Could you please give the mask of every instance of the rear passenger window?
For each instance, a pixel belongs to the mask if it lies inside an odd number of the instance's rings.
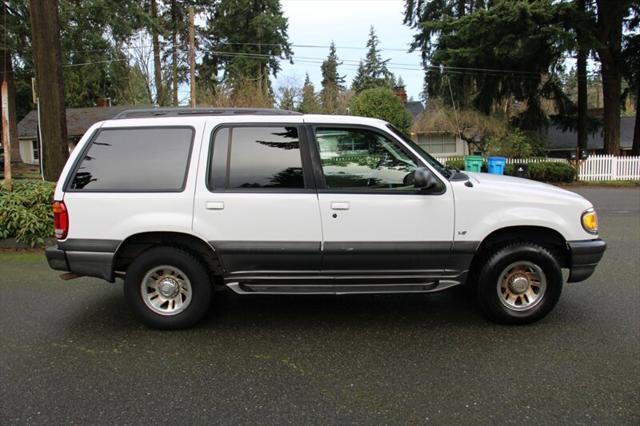
[[[211,189],[221,188],[232,189],[257,188],[304,188],[304,182],[299,137],[297,127],[255,127],[241,127],[223,128],[217,132],[214,141],[213,154],[209,176]],[[225,173],[221,172],[224,167]]]
[[[179,192],[184,189],[194,133],[194,129],[190,127],[159,127],[153,128],[102,129],[93,140],[78,165],[70,185],[70,190],[112,192]]]

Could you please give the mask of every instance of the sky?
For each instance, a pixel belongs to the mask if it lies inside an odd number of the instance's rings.
[[[346,76],[346,82],[349,86],[356,72],[357,62],[367,54],[365,49],[370,26],[374,27],[380,41],[381,55],[383,59],[389,59],[389,68],[396,76],[401,75],[405,83],[408,96],[418,100],[422,90],[423,74],[419,52],[406,53],[415,31],[402,24],[404,4],[404,0],[281,0],[284,15],[289,19],[288,37],[294,52],[294,64],[290,65],[287,61],[281,61],[282,69],[273,80],[273,86],[276,91],[279,86],[293,83],[302,86],[307,71],[317,91],[320,90],[321,75],[320,64],[328,54],[328,47],[331,41],[335,42],[339,59],[345,61],[338,69],[339,73]],[[299,45],[327,46],[321,48],[303,47]]]

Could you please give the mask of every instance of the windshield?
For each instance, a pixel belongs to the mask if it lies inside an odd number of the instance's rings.
[[[452,172],[448,169],[436,159],[428,153],[411,139],[398,129],[391,124],[387,124],[388,128],[397,136],[413,149],[427,162],[437,170],[444,176],[448,179],[452,176]]]

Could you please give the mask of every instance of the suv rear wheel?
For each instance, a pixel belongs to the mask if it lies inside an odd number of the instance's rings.
[[[125,279],[124,288],[125,296],[135,311],[148,326],[161,329],[177,329],[189,327],[198,322],[205,314],[210,304],[211,296],[211,284],[205,266],[189,253],[180,249],[171,247],[155,247],[146,251],[136,258],[129,267]]]
[[[500,323],[513,324],[521,324],[534,322],[542,318],[550,312],[556,304],[561,294],[563,280],[560,267],[556,259],[548,249],[533,243],[515,243],[496,250],[483,267],[478,278],[477,297],[480,307],[489,319]]]

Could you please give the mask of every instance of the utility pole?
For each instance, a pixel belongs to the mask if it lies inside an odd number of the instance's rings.
[[[1,86],[2,108],[2,119],[4,154],[4,183],[8,191],[11,192],[12,190],[11,157],[10,125],[9,114],[8,82],[4,79]]]
[[[196,93],[195,70],[195,38],[194,15],[194,9],[192,5],[189,9],[189,52],[190,74],[190,99],[191,107],[194,108],[196,107]]]

